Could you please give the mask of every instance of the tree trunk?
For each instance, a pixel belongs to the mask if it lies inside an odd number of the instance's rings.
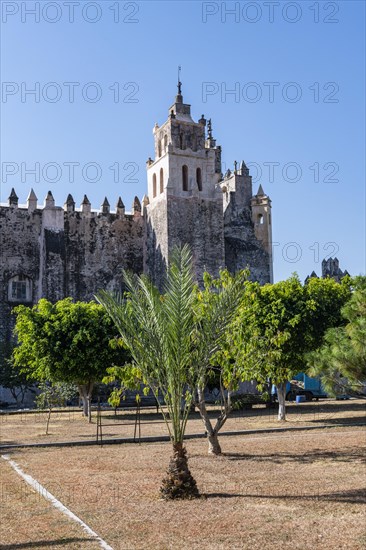
[[[281,383],[276,385],[277,389],[277,395],[279,404],[278,415],[278,421],[285,421],[286,419],[286,407],[285,403],[286,391],[287,382]]]
[[[219,417],[216,422],[215,427],[213,427],[207,411],[204,396],[202,389],[198,388],[197,390],[198,398],[198,402],[195,404],[198,408],[203,422],[206,430],[209,446],[208,450],[208,454],[216,455],[220,455],[222,452],[221,447],[218,440],[218,434],[220,430],[226,421],[228,415],[231,410],[231,391],[228,392],[228,397],[226,400],[223,395],[225,406]]]
[[[221,454],[221,448],[218,441],[218,436],[213,427],[207,411],[204,396],[202,389],[198,388],[197,391],[198,397],[198,401],[196,404],[199,410],[201,418],[204,424],[209,444],[208,453],[211,454],[217,455]]]
[[[173,455],[171,456],[169,466],[166,477],[163,479],[160,491],[162,498],[166,500],[179,499],[193,499],[199,497],[199,492],[194,479],[189,470],[186,450],[182,443],[173,443]]]
[[[91,392],[89,392],[87,397],[88,405],[88,422],[90,423],[92,422],[91,415]]]
[[[93,387],[93,383],[91,380],[89,383],[85,384],[79,384],[78,387],[80,396],[82,400],[83,414],[83,416],[87,417],[90,424],[91,422],[91,399]]]
[[[218,437],[217,433],[213,432],[212,434],[207,434],[208,437],[209,447],[208,453],[211,454],[215,455],[219,455],[222,453],[220,443],[219,445]]]
[[[49,426],[51,415],[51,409],[52,411],[51,406],[48,411],[48,414],[46,428],[46,435],[48,435]]]

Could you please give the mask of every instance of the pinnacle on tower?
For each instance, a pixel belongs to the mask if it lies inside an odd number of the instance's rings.
[[[75,202],[71,194],[68,194],[65,204],[69,206],[71,205],[75,205]]]
[[[68,194],[68,195],[64,204],[64,210],[69,213],[74,212],[75,210],[75,202],[71,194]]]
[[[8,198],[9,202],[9,207],[10,205],[14,206],[17,206],[18,204],[18,197],[15,192],[14,187],[13,189],[12,187],[11,192]]]
[[[101,206],[101,212],[104,214],[108,214],[110,211],[110,205],[106,196]]]
[[[142,213],[141,212],[141,204],[137,196],[135,196],[132,207],[132,214]]]
[[[37,201],[38,199],[32,187],[27,198],[27,201],[35,201],[33,200]]]
[[[91,211],[91,204],[89,200],[85,194],[82,202],[81,205],[81,211],[85,213],[90,213]]]
[[[51,208],[55,206],[55,201],[51,191],[48,191],[47,195],[45,199],[45,208]]]
[[[263,190],[262,185],[260,184],[257,194],[257,196],[265,196],[265,194]]]
[[[244,159],[241,164],[241,175],[249,176],[249,170],[244,161]]]
[[[119,197],[116,206],[116,213],[118,217],[123,217],[125,214],[125,207],[123,202],[121,198],[122,197]]]
[[[37,207],[37,200],[38,200],[32,187],[27,198],[27,202],[28,210],[29,212],[33,212]]]
[[[122,200],[120,196],[118,199],[117,205],[116,203],[116,208],[125,208],[123,201]]]

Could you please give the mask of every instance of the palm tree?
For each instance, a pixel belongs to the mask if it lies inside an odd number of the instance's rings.
[[[188,460],[183,441],[189,413],[202,367],[212,353],[216,352],[219,339],[230,322],[238,302],[239,288],[234,293],[232,284],[226,291],[226,299],[220,302],[220,311],[210,313],[210,322],[205,323],[205,334],[202,333],[202,317],[198,311],[196,285],[193,270],[192,258],[189,247],[186,245],[173,251],[162,296],[148,278],[124,273],[124,280],[127,287],[127,299],[103,291],[97,295],[97,299],[104,307],[115,323],[125,344],[129,348],[135,365],[140,371],[142,380],[150,387],[157,399],[159,390],[166,404],[166,410],[161,410],[167,426],[173,447],[173,451],[167,474],[162,483],[161,494],[164,499],[189,498],[197,498],[199,494],[196,483],[188,467]],[[221,308],[224,302],[227,309]],[[204,342],[209,343],[208,349]]]

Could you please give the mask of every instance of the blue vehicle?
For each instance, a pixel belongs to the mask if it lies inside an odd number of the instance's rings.
[[[298,395],[305,395],[307,401],[311,401],[314,399],[324,398],[328,397],[323,388],[321,382],[319,378],[313,378],[308,376],[304,373],[299,373],[290,381],[292,382],[287,382],[286,389],[286,400],[290,401],[294,401]],[[276,388],[273,384],[272,389],[272,395],[276,396],[277,392]]]

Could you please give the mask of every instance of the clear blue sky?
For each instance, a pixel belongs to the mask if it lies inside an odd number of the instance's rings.
[[[365,125],[364,99],[365,89],[365,5],[364,1],[330,2],[239,2],[117,2],[113,0],[75,2],[72,22],[72,6],[66,2],[3,2],[1,33],[1,76],[3,83],[1,110],[1,159],[3,171],[1,182],[0,201],[5,201],[14,186],[21,202],[25,202],[29,189],[33,187],[41,204],[49,188],[53,193],[57,204],[62,205],[68,193],[72,193],[78,206],[86,192],[94,208],[98,208],[106,194],[113,208],[120,194],[128,211],[134,195],[143,196],[146,188],[145,160],[153,154],[152,128],[155,122],[163,123],[176,92],[177,66],[181,64],[184,100],[190,104],[196,120],[203,113],[213,121],[214,136],[222,147],[225,167],[232,167],[234,160],[250,162],[255,189],[261,184],[272,199],[275,280],[284,279],[296,270],[302,279],[313,270],[320,273],[320,262],[325,255],[337,255],[341,267],[353,274],[365,273]],[[33,168],[36,162],[40,167],[40,182],[23,170]],[[87,163],[96,163],[101,171],[100,181],[91,182],[97,171]],[[24,91],[38,87],[40,91],[39,101]],[[76,162],[74,180],[70,182],[70,162]],[[39,9],[39,22],[26,10]],[[68,100],[73,87],[75,101]],[[101,93],[100,99],[93,102],[96,92]],[[50,163],[57,163],[61,170],[57,171]],[[236,14],[224,13],[237,7]],[[224,93],[236,89],[237,95]]]

